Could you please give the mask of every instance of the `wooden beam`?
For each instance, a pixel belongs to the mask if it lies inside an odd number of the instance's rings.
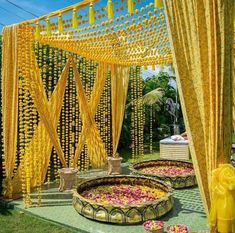
[[[41,16],[37,18],[25,21],[23,22],[31,24],[36,23],[42,20],[46,20],[46,19],[51,17],[58,16],[58,15],[73,11],[73,9],[79,10],[80,9],[90,5],[90,3],[95,3],[101,1],[99,0],[85,0],[81,2],[75,4],[58,10],[50,13],[46,15]]]

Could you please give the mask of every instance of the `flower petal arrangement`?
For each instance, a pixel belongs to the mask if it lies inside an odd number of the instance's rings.
[[[145,222],[144,222],[143,226],[144,228],[147,232],[151,232],[156,231],[162,229],[162,231],[164,227],[164,223],[163,221],[149,220]]]
[[[151,188],[147,186],[137,185],[133,186],[131,185],[122,184],[118,185],[106,185],[90,188],[92,189],[86,190],[81,194],[84,198],[100,203],[104,204],[121,205],[128,205],[141,204],[153,201],[157,199],[165,196],[166,194],[165,192],[156,188]]]
[[[83,216],[91,219],[100,221],[126,225],[130,224],[141,223],[148,220],[157,219],[164,215],[172,209],[174,203],[173,194],[171,187],[163,182],[156,179],[142,176],[126,175],[117,175],[113,176],[107,176],[95,178],[81,182],[73,194],[73,205],[76,211]]]
[[[171,176],[175,176],[184,175],[193,174],[194,172],[193,168],[181,166],[169,165],[165,166],[153,167],[146,167],[139,170],[147,174],[165,175]]]
[[[190,162],[178,160],[160,159],[156,159],[154,160],[148,160],[135,163],[130,166],[130,170],[132,171],[132,174],[156,178],[161,180],[166,183],[171,185],[174,188],[184,188],[193,186],[197,184],[196,178],[193,166],[194,165]]]
[[[168,226],[167,228],[167,232],[170,233],[188,233],[188,227],[186,225],[176,224],[174,225]]]

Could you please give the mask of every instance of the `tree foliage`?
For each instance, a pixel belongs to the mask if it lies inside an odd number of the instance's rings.
[[[176,89],[171,83],[175,83],[174,77],[170,77],[168,73],[164,72],[160,72],[159,74],[146,78],[143,82],[143,99],[145,116],[144,133],[144,138],[145,144],[149,143],[149,136],[150,128],[149,130],[150,122],[150,107],[152,104],[153,112],[153,142],[158,143],[159,140],[173,134],[173,125],[175,122],[175,117],[169,110],[169,100],[170,98],[177,107],[178,112],[177,115],[178,123],[182,132],[184,129],[183,119],[181,109],[179,103],[175,103],[176,101],[177,92]],[[127,105],[124,122],[123,123],[122,133],[120,138],[119,149],[127,148],[131,143],[131,108],[129,107],[131,104],[131,90],[129,89],[127,100]]]

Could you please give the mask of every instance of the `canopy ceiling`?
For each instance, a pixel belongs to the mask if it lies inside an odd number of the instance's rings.
[[[74,28],[73,23],[72,12],[67,12],[62,15],[63,19],[63,32],[58,32],[58,16],[50,17],[50,21],[40,20],[41,19],[27,22],[32,25],[35,32],[39,26],[31,23],[39,22],[40,28],[40,34],[39,43],[46,44],[72,52],[88,58],[92,60],[125,65],[141,65],[172,64],[172,57],[165,17],[163,8],[155,8],[153,0],[136,1],[134,5],[134,13],[128,13],[127,6],[127,1],[121,0],[113,1],[114,17],[108,20],[106,6],[106,1],[95,1],[94,6],[96,19],[94,24],[89,24],[88,15],[87,13],[89,6],[87,6],[82,10],[76,10],[78,19],[78,27]],[[51,32],[48,36],[48,21],[49,21]],[[51,13],[52,16],[56,14]]]

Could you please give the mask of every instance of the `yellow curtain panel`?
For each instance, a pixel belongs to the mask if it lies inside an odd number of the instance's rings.
[[[235,67],[234,63],[235,59],[235,48],[233,48],[233,128],[235,132]],[[234,24],[235,26],[235,23]]]
[[[231,150],[232,114],[232,63],[233,59],[232,55],[233,41],[233,1],[227,0],[195,0],[191,1],[185,0],[180,1],[168,0],[165,3],[167,15],[167,21],[176,71],[180,97],[187,131],[189,136],[190,149],[199,186],[202,196],[206,212],[209,214],[211,206],[215,205],[214,191],[211,188],[213,171],[221,165],[229,162]],[[210,223],[214,226],[217,225],[220,232],[235,232],[232,224],[235,220],[235,216],[230,214],[227,208],[231,205],[232,207],[233,201],[224,205],[220,206],[220,210],[217,209],[217,220]],[[228,225],[224,226],[222,219],[227,221]],[[217,186],[222,185],[222,181],[218,180]],[[232,189],[227,192],[235,192]]]
[[[16,154],[17,138],[18,116],[18,39],[18,26],[14,24],[13,26],[5,27],[3,31],[3,36],[2,67],[2,100],[3,124],[3,137],[4,157],[6,177],[6,181],[5,186],[7,186],[7,193],[4,194],[11,199],[12,191],[12,179],[15,162]]]
[[[115,156],[117,149],[120,136],[121,132],[124,114],[125,110],[125,106],[128,88],[128,84],[129,78],[130,68],[125,66],[116,65],[112,65],[111,70],[111,91],[112,101],[111,99],[112,105],[112,132],[113,152],[113,156]]]
[[[22,173],[25,168],[25,166],[27,159],[31,161],[31,167],[30,171],[31,181],[30,179],[31,188],[33,188],[44,183],[49,162],[53,146],[50,135],[45,125],[42,120],[39,123],[37,128],[29,144],[26,149],[24,154],[22,163],[19,167],[17,172],[13,180],[13,193],[18,193],[22,191]],[[53,113],[53,117],[51,122],[51,126],[55,128],[57,126],[59,119],[63,102],[64,95],[68,76],[68,69],[70,64],[68,61],[63,71],[55,89],[50,100],[46,103],[48,107]],[[32,153],[33,149],[36,154],[36,159]]]
[[[50,136],[50,140],[52,141],[56,151],[60,159],[63,166],[67,168],[66,160],[65,162],[64,154],[61,147],[58,136],[56,131],[56,127],[53,127],[52,121],[52,117],[54,114],[54,112],[51,112],[49,107],[47,103],[47,98],[42,81],[41,77],[40,76],[40,71],[39,69],[35,67],[34,70],[31,70],[30,81],[31,91],[33,99],[41,118]],[[65,68],[65,73],[67,74],[68,73],[69,65],[69,60]]]
[[[95,112],[99,102],[103,88],[104,88],[105,80],[107,76],[107,66],[102,64],[100,66],[98,70],[93,91],[91,99],[93,101],[89,103],[85,94],[81,80],[78,71],[77,67],[74,61],[72,61],[72,65],[74,74],[74,79],[76,84],[77,90],[80,109],[83,124],[83,128],[79,140],[75,153],[74,166],[77,166],[77,159],[78,159],[83,146],[86,141],[87,144],[89,157],[92,167],[100,167],[104,166],[107,158],[107,153],[105,149],[105,146],[100,136],[100,133],[96,125],[94,118]]]

